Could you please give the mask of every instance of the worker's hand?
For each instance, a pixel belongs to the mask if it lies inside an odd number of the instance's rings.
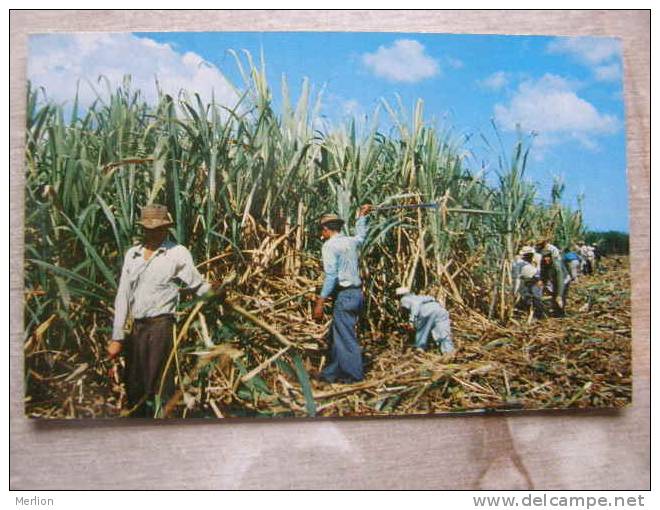
[[[226,299],[227,291],[226,287],[223,287],[224,282],[219,280],[214,281],[210,282],[211,287],[211,291],[215,297],[221,300]]]
[[[371,204],[365,204],[360,207],[358,214],[359,218],[367,215],[373,210],[373,205]]]
[[[536,286],[542,289],[544,288],[544,282],[542,280],[538,280],[536,283]]]
[[[117,357],[122,350],[123,346],[123,343],[119,341],[113,340],[109,343],[109,344],[107,348],[107,352],[110,359],[113,359]]]
[[[403,327],[405,331],[410,332],[411,332],[415,330],[415,328],[412,324],[408,323],[404,323]]]
[[[112,364],[114,365],[109,369],[107,373],[110,380],[116,383],[119,383],[119,377],[116,364]]]
[[[323,308],[325,301],[325,299],[321,297],[317,297],[315,303],[312,316],[315,321],[322,321],[323,319],[324,312]]]

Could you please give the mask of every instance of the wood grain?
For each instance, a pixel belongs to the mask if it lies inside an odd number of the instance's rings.
[[[429,488],[646,489],[650,488],[650,254],[650,13],[646,11],[385,11],[252,11],[179,12],[167,11],[68,11],[12,11],[10,15],[11,164],[10,393],[10,487],[14,489],[86,489],[355,488]],[[22,404],[22,374],[23,146],[27,33],[51,31],[101,31],[202,31],[276,31],[293,30],[488,33],[506,34],[607,35],[622,38],[624,54],[628,173],[631,225],[634,384],[633,406],[621,411],[530,412],[510,415],[413,418],[190,423],[34,422],[24,418]]]

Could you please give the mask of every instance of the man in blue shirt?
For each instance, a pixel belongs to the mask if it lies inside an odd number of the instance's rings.
[[[329,297],[334,295],[333,319],[329,335],[331,340],[330,361],[319,377],[328,382],[355,382],[363,379],[362,351],[357,340],[356,327],[364,302],[362,290],[362,281],[359,274],[359,250],[367,235],[367,216],[372,209],[372,205],[364,205],[359,209],[355,236],[347,236],[341,233],[344,221],[335,214],[326,214],[320,219],[321,235],[325,242],[322,249],[322,254],[325,277],[323,287],[320,294],[316,299],[313,314],[314,320],[323,320],[323,305]]]

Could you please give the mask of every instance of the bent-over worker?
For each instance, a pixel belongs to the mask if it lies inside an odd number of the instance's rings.
[[[541,266],[540,276],[546,289],[550,291],[552,295],[552,304],[555,317],[565,315],[568,292],[571,280],[571,276],[568,273],[562,260],[555,258],[551,251],[544,251]]]
[[[400,307],[409,311],[409,323],[416,331],[415,347],[426,351],[428,344],[428,337],[431,336],[444,355],[454,352],[449,314],[445,308],[434,298],[430,296],[413,294],[409,288],[401,287],[396,290],[396,295],[400,297]]]

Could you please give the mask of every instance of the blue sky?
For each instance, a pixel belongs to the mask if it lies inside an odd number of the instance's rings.
[[[384,97],[393,105],[397,93],[409,112],[417,98],[424,100],[426,120],[435,119],[459,133],[470,134],[475,157],[468,162],[476,170],[483,161],[493,169],[497,154],[488,151],[478,137],[482,133],[496,145],[491,120],[496,122],[508,149],[514,144],[516,125],[520,123],[523,133],[536,132],[528,174],[539,185],[543,198],[548,198],[553,176],[562,176],[566,185],[565,202],[574,205],[577,193],[585,193],[585,218],[591,229],[628,231],[628,211],[621,53],[619,40],[607,38],[381,33],[170,33],[32,35],[27,75],[38,84],[45,86],[51,98],[62,102],[72,97],[77,76],[93,80],[100,73],[117,82],[126,72],[133,75],[136,86],[153,91],[154,74],[164,88],[198,89],[203,96],[229,97],[231,93],[222,75],[237,84],[242,83],[229,49],[247,49],[257,61],[263,50],[274,96],[278,98],[280,78],[285,73],[294,100],[306,76],[317,90],[324,86],[323,114],[338,122],[350,115],[368,116]]]

